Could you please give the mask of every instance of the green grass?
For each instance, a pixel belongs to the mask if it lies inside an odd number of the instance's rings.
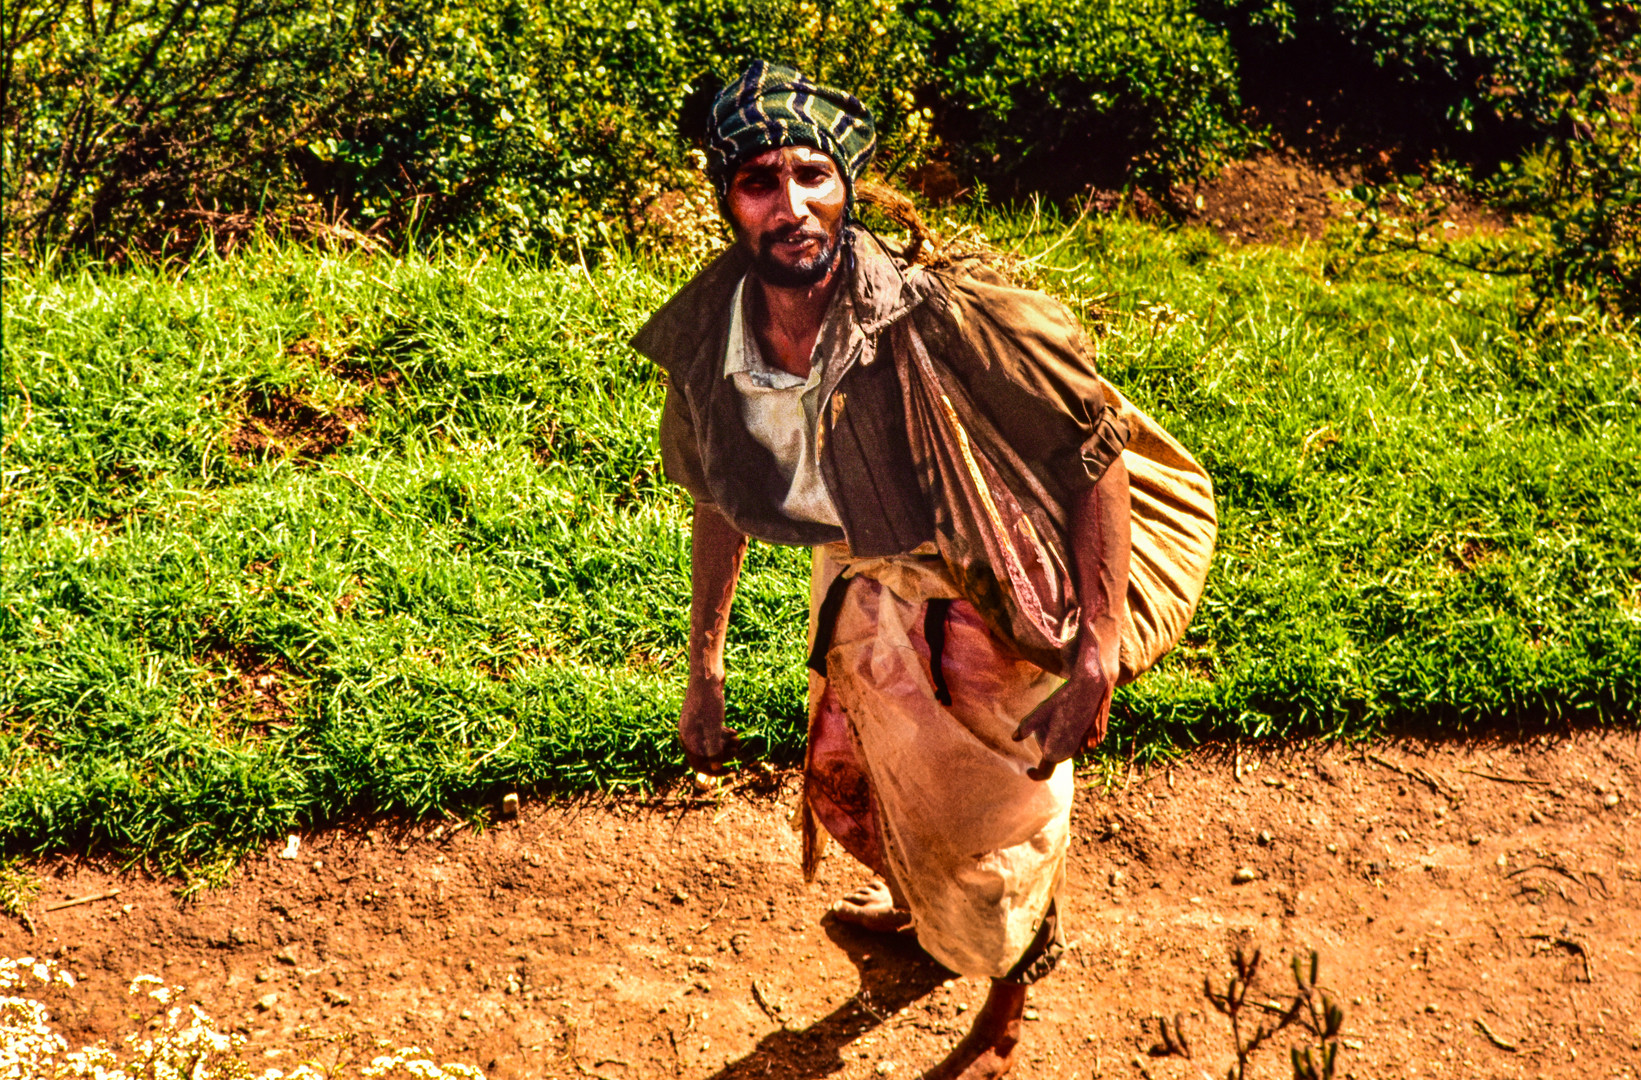
[[[251,841],[347,813],[462,811],[503,788],[642,787],[683,767],[670,730],[682,694],[688,572],[688,499],[661,479],[654,434],[661,383],[623,342],[681,279],[628,261],[544,268],[459,254],[397,260],[270,245],[229,260],[111,272],[11,269],[5,283],[4,554],[0,601],[0,848],[36,851],[75,847],[185,861],[218,859]],[[1364,264],[1329,282],[1326,249],[1230,251],[1208,235],[1100,221],[1081,225],[1038,272],[1042,283],[1106,316],[1104,370],[1205,461],[1220,493],[1221,548],[1203,605],[1183,647],[1118,700],[1112,752],[1158,754],[1214,737],[1361,736],[1409,725],[1467,734],[1546,719],[1631,722],[1641,673],[1641,423],[1641,339],[1611,327],[1567,318],[1529,339],[1512,330],[1510,286],[1419,262]],[[736,606],[729,649],[731,718],[757,750],[791,761],[801,752],[806,553],[754,544]],[[1039,250],[1054,237],[1019,217],[985,222],[995,238]],[[291,454],[243,436],[254,412]],[[301,451],[292,418],[328,438]]]

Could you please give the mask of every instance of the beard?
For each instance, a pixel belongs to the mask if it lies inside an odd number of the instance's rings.
[[[754,270],[765,284],[781,288],[807,288],[824,280],[836,264],[843,245],[844,230],[840,227],[835,233],[825,237],[823,248],[812,257],[793,263],[785,263],[777,259],[773,249],[776,244],[799,235],[813,236],[818,239],[824,235],[818,232],[808,232],[796,224],[765,233],[759,237],[754,255]]]

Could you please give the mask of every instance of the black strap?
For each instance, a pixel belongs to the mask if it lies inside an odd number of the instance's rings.
[[[836,623],[850,580],[841,572],[831,583],[821,604],[817,617],[814,641],[808,659],[807,667],[823,678],[827,676],[827,656],[835,630]]]
[[[946,623],[953,600],[948,597],[927,600],[924,627],[925,638],[930,650],[930,669],[936,699],[943,705],[949,707],[953,701],[943,672],[943,656],[946,632]]]

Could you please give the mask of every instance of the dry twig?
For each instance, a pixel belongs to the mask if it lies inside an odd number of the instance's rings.
[[[346,480],[361,490],[379,510],[394,521],[400,520],[398,516],[382,502],[372,490],[350,473],[334,466],[327,466],[325,470]]]
[[[780,1009],[768,1000],[764,994],[758,981],[754,979],[751,984],[751,992],[755,1002],[771,1021],[784,1027],[784,1022],[779,1014]]]
[[[1530,778],[1524,778],[1503,776],[1461,766],[1457,771],[1496,782],[1546,787],[1550,786],[1549,781],[1542,781]]]
[[[32,398],[20,375],[17,375],[17,384],[24,400],[24,414],[19,424],[7,433],[4,442],[0,446],[0,458],[7,452],[15,439],[28,425],[32,418]]]
[[[1419,768],[1410,769],[1385,759],[1376,754],[1369,753],[1364,755],[1366,759],[1385,768],[1408,777],[1429,787],[1434,794],[1445,795],[1449,792],[1442,783],[1430,774]]]
[[[1492,1031],[1482,1018],[1478,1017],[1474,1021],[1475,1025],[1479,1030],[1495,1047],[1508,1052],[1516,1052],[1518,1048],[1517,1044],[1506,1040]]]
[[[48,913],[94,902],[116,898],[120,893],[121,889],[114,889],[102,893],[94,894],[71,899],[47,906],[43,910]]]
[[[1580,957],[1584,968],[1585,980],[1588,984],[1593,982],[1593,971],[1589,949],[1585,944],[1575,939],[1558,935],[1542,934],[1528,934],[1523,936],[1529,939],[1542,941],[1564,949]]]

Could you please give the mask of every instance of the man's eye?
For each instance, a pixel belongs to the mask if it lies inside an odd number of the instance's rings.
[[[832,179],[831,171],[821,167],[813,167],[808,169],[800,170],[797,175],[800,181],[807,186],[816,187],[823,185]]]

